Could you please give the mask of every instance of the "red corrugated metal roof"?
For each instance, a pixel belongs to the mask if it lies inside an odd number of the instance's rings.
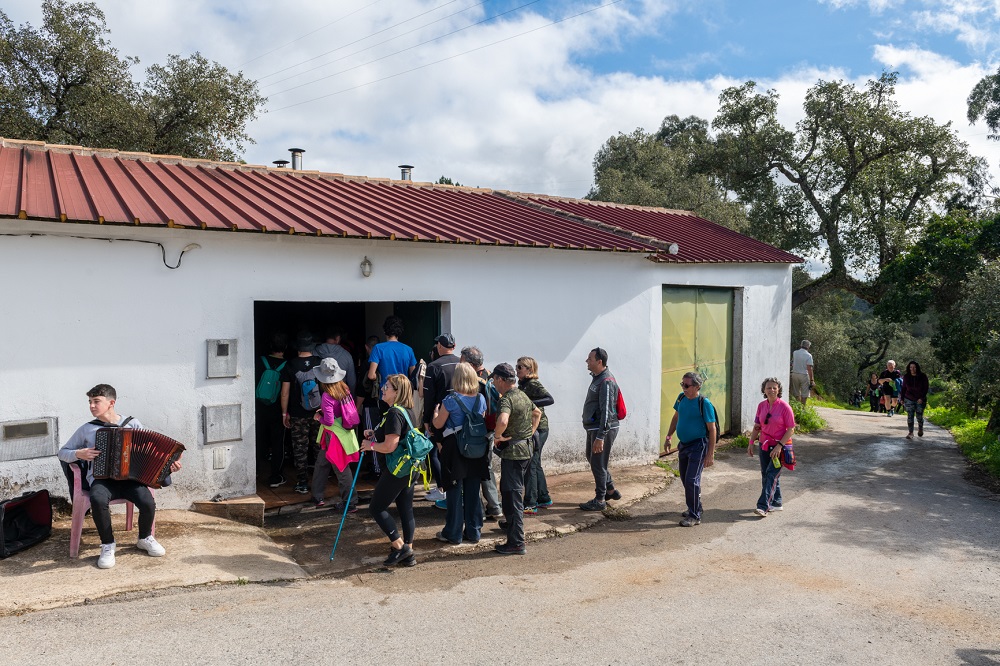
[[[615,227],[678,244],[678,253],[674,255],[664,252],[657,254],[656,261],[693,263],[742,262],[767,263],[803,263],[801,258],[702,218],[689,212],[546,196],[542,195],[520,195],[537,204],[554,208]]]
[[[489,190],[345,176],[131,153],[0,139],[0,217],[87,223],[143,225],[222,230],[269,232],[418,241],[638,252],[666,261],[713,262],[723,261],[799,263],[798,258],[689,214],[657,209],[598,205],[589,201],[496,192]],[[679,255],[669,255],[666,248],[675,241],[681,247]]]

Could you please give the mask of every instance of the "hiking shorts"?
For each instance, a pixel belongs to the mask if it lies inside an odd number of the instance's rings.
[[[810,383],[808,375],[793,373],[790,376],[790,391],[792,396],[800,398],[810,398]]]

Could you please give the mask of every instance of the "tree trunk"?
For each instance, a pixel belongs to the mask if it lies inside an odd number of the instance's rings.
[[[870,304],[877,302],[881,295],[882,289],[876,286],[856,280],[848,275],[830,272],[793,291],[792,298],[792,309],[797,308],[810,300],[835,289],[841,289],[858,297]]]
[[[986,427],[988,432],[1000,435],[1000,401],[995,401],[991,410],[991,415]]]

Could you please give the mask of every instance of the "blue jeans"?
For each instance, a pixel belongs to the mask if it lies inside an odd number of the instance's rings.
[[[546,502],[550,501],[545,475],[541,465],[541,457],[542,449],[547,439],[549,430],[539,430],[535,432],[533,452],[525,482],[525,494],[524,503],[525,507],[535,507],[540,502]]]
[[[446,501],[447,505],[445,526],[442,531],[444,537],[453,542],[459,542],[463,539],[474,543],[479,541],[484,519],[483,509],[479,496],[481,479],[474,477],[468,477],[456,482],[451,488],[446,491]]]
[[[701,479],[708,442],[708,438],[700,438],[689,442],[684,442],[679,445],[679,465],[680,475],[685,491],[685,497],[688,514],[692,518],[700,520],[702,514],[701,491]]]
[[[770,511],[772,507],[782,506],[782,499],[780,487],[780,480],[781,466],[775,468],[771,457],[771,450],[765,451],[760,447],[759,455],[762,478],[762,491],[757,503],[757,508],[766,511]]]

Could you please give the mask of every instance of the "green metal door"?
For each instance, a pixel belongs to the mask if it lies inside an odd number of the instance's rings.
[[[696,371],[705,379],[701,393],[710,400],[717,410],[721,434],[729,430],[732,371],[732,321],[734,292],[730,289],[671,287],[664,286],[662,292],[662,311],[660,440],[664,439],[673,415],[673,404],[681,391],[680,382],[685,372]]]

